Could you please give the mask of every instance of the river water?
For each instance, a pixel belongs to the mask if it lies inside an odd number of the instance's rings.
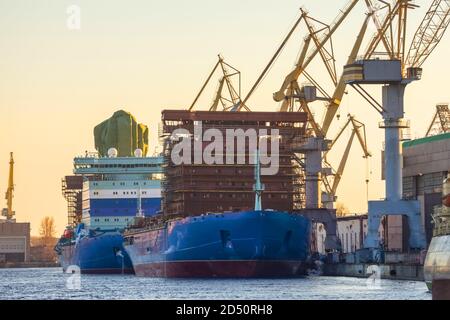
[[[408,281],[381,280],[376,283],[368,283],[366,279],[342,277],[325,277],[311,276],[300,279],[179,279],[144,278],[128,275],[74,275],[64,274],[61,268],[34,268],[30,269],[0,269],[0,299],[135,299],[139,300],[148,299],[221,299],[225,300],[242,299],[270,299],[303,300],[320,299],[385,300],[397,299],[404,300],[431,300],[431,295],[428,291],[424,282]]]

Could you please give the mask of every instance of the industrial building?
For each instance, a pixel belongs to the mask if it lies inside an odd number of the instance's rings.
[[[0,263],[17,262],[29,262],[30,244],[30,223],[25,223],[9,222],[4,220],[0,220]]]
[[[442,183],[447,174],[450,170],[450,132],[437,135],[413,140],[403,143],[403,197],[407,199],[419,200],[421,207],[421,219],[424,227],[427,244],[431,241],[433,228],[431,215],[433,211],[433,207],[441,204],[442,190]]]
[[[450,170],[450,132],[403,142],[403,198],[411,200],[419,200],[421,207],[421,219],[428,246],[433,235],[433,228],[432,219],[433,207],[441,204],[442,190],[442,182]],[[367,214],[338,217],[337,222],[337,233],[340,240],[343,253],[353,252],[363,247],[363,242],[367,233]],[[386,251],[407,252],[409,248],[408,243],[408,219],[404,216],[385,216],[382,220],[379,230],[381,245]],[[318,224],[315,229],[318,252],[324,253],[323,242],[325,235],[322,225]]]
[[[13,209],[14,175],[14,159],[12,151],[10,155],[9,167],[8,184],[5,196],[7,206],[1,210],[1,215],[6,218],[0,220],[0,264],[11,262],[29,262],[30,244],[30,223],[17,223],[15,217],[15,212]]]
[[[342,252],[347,253],[354,252],[359,249],[363,248],[364,240],[367,234],[367,214],[356,214],[352,215],[337,217],[337,236],[340,242]],[[315,234],[315,243],[314,240],[312,245],[316,247],[311,250],[322,254],[326,254],[325,245],[326,233],[325,229],[321,223],[314,224],[313,234]]]

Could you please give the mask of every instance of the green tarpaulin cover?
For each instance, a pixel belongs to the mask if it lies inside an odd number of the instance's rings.
[[[134,151],[139,148],[143,151],[143,156],[147,155],[148,147],[148,128],[146,125],[137,123],[135,117],[128,112],[121,110],[116,112],[108,119],[95,126],[94,131],[95,143],[95,147],[101,157],[107,157],[109,148],[117,148],[119,157],[125,157],[134,156]]]

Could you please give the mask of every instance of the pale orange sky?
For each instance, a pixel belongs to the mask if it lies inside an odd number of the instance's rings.
[[[243,78],[243,92],[247,92],[297,17],[299,7],[304,5],[313,16],[329,23],[347,1],[305,0],[265,1],[258,0],[126,1],[0,0],[0,194],[6,191],[9,151],[15,153],[15,192],[14,205],[18,221],[32,221],[32,234],[37,234],[40,219],[47,215],[55,217],[59,233],[67,222],[66,203],[61,194],[61,177],[71,173],[73,156],[93,149],[93,127],[120,108],[132,112],[140,122],[149,125],[152,151],[157,142],[157,128],[162,108],[188,108],[216,60],[216,55],[222,52],[227,62],[241,70]],[[448,80],[450,48],[450,38],[447,34],[424,68],[423,80],[408,86],[406,98],[406,118],[411,119],[413,136],[422,136],[432,117],[436,103],[450,100]],[[380,151],[382,144],[382,131],[377,128],[380,117],[350,89],[341,109],[341,120],[334,122],[331,137],[344,122],[349,111],[367,125],[369,147],[374,155],[371,160],[370,199],[384,197],[383,184],[380,180]],[[302,26],[248,104],[254,110],[275,111],[278,106],[271,97],[292,67],[305,31]],[[355,212],[364,212],[367,206],[365,194],[365,163],[356,140],[338,193],[339,199]],[[363,19],[364,6],[362,1],[335,36],[334,41],[339,73],[350,50]],[[69,30],[66,26],[66,7],[75,3],[81,7],[81,31]],[[410,32],[414,32],[431,1],[415,1],[422,6],[410,15]],[[331,88],[323,68],[316,62],[309,70],[327,89]],[[217,78],[199,103],[206,107],[211,101]],[[343,146],[342,142],[333,152],[331,159],[335,165]],[[322,103],[314,103],[316,115],[322,114]],[[378,98],[381,88],[375,86],[372,91]]]

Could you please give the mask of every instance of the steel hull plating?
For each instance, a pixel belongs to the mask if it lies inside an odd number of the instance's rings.
[[[309,252],[310,224],[309,220],[301,216],[284,212],[272,211],[246,211],[242,212],[219,214],[215,214],[186,218],[169,222],[164,228],[137,232],[129,234],[126,238],[125,249],[131,258],[136,275],[143,276],[166,277],[292,277],[304,275],[306,260]]]
[[[86,274],[110,274],[133,273],[131,261],[123,247],[123,237],[121,233],[117,232],[106,232],[102,233],[83,237],[76,243],[69,244],[60,246],[60,250],[58,254],[58,258],[63,269],[66,273],[70,266],[75,266],[80,268],[81,273]],[[120,251],[119,256],[117,253]]]
[[[429,288],[434,292],[436,288],[440,292],[447,292],[447,299],[450,299],[450,235],[444,235],[442,236],[437,236],[433,238],[430,244],[424,266],[424,274],[425,280]],[[435,287],[435,283],[438,283],[439,288]],[[441,287],[445,286],[445,290]]]
[[[294,261],[270,261],[252,260],[248,261],[244,260],[213,260],[209,261],[182,261],[146,263],[136,265],[135,269],[136,275],[140,276],[155,277],[204,278],[218,277],[221,278],[239,278],[288,277],[298,277],[305,274],[306,268],[304,262]]]

